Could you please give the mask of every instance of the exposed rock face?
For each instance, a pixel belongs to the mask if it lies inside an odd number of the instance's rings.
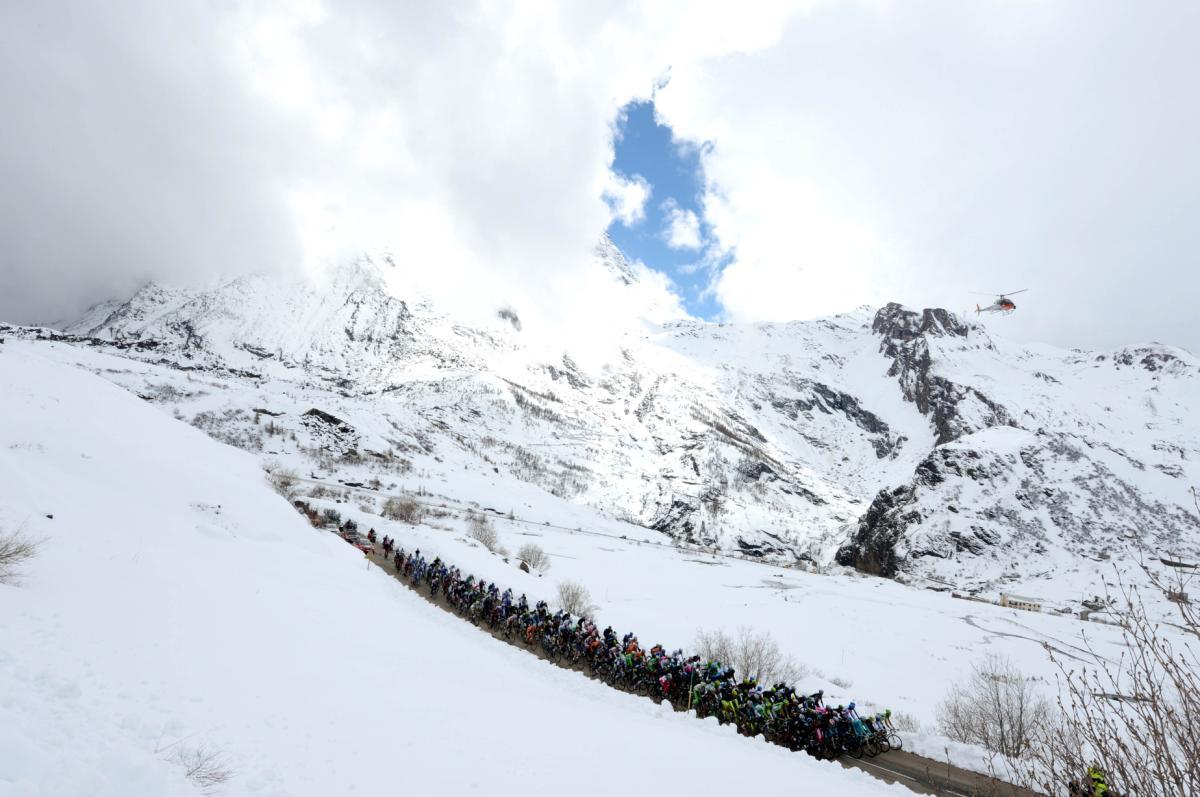
[[[1129,448],[1171,455],[1152,466],[1159,474],[1177,480],[1183,461],[1195,457],[1167,441],[1146,439],[1144,432],[1161,426],[1157,420],[1141,424],[1118,415],[1101,419],[1085,418],[1072,404],[1089,401],[1091,390],[1073,394],[1069,385],[1089,382],[1083,372],[1053,375],[1046,369],[1030,369],[1025,396],[1010,388],[1007,399],[997,400],[978,387],[961,384],[939,372],[941,359],[986,362],[970,352],[995,349],[985,335],[940,310],[910,311],[892,303],[878,312],[871,329],[882,337],[879,351],[892,360],[888,375],[897,379],[906,398],[931,419],[936,435],[933,449],[915,466],[907,482],[879,490],[836,555],[836,562],[882,576],[935,574],[963,586],[994,586],[998,577],[1016,578],[1027,568],[1038,567],[1054,549],[1099,556],[1109,550],[1133,548],[1141,552],[1198,549],[1200,518],[1177,491],[1159,481],[1174,498],[1165,502],[1145,494],[1147,464]],[[1173,381],[1167,394],[1163,378],[1195,380],[1195,359],[1183,351],[1156,346],[1129,348],[1092,357],[1089,362],[1141,370],[1149,376],[1141,406],[1156,415],[1160,400],[1180,400],[1188,382]],[[1021,425],[1007,406],[1015,398],[1024,404]],[[1114,404],[1125,398],[1119,393],[1100,392],[1094,397]],[[1089,358],[1069,354],[1065,360],[1082,366]],[[1115,414],[1112,404],[1104,403],[1102,414]]]
[[[860,520],[856,531],[848,544],[838,550],[837,562],[876,575],[893,577],[907,564],[924,556],[950,558],[962,551],[978,556],[1000,541],[1000,534],[983,527],[975,526],[965,530],[954,530],[915,548],[907,543],[911,531],[920,526],[926,513],[934,514],[932,507],[927,509],[919,499],[925,490],[937,490],[943,483],[959,484],[965,479],[981,484],[989,484],[1005,476],[1009,464],[972,449],[942,446],[936,449],[918,465],[910,483],[893,489],[880,491]],[[954,504],[945,504],[943,510],[956,514],[960,511]]]
[[[344,421],[331,414],[316,408],[312,408],[303,414],[307,417],[312,417],[327,424],[336,428],[344,428],[349,429],[349,425]]]
[[[1196,373],[1197,368],[1193,360],[1182,350],[1160,345],[1127,347],[1116,352],[1110,356],[1102,354],[1095,357],[1098,362],[1110,361],[1116,366],[1137,367],[1153,373],[1158,372],[1173,374]]]
[[[931,338],[950,337],[967,338],[971,330],[953,314],[943,309],[926,309],[919,314],[896,303],[890,303],[877,312],[871,329],[881,336],[880,352],[893,360],[887,375],[898,378],[905,397],[916,404],[921,413],[930,416],[937,433],[936,443],[943,444],[986,427],[1000,425],[1016,425],[1007,410],[974,388],[956,384],[947,379],[932,373]],[[965,404],[975,404],[971,417],[959,407]]]
[[[800,415],[816,411],[830,415],[837,413],[843,415],[871,436],[870,440],[877,457],[881,459],[893,454],[906,438],[895,435],[885,421],[862,406],[858,399],[844,392],[838,391],[822,383],[806,379],[798,379],[793,382],[793,387],[802,395],[792,398],[773,398],[770,403],[778,411],[793,421],[799,420]]]
[[[650,520],[649,527],[690,543],[711,545],[713,541],[701,535],[696,519],[701,514],[701,507],[698,501],[692,502],[677,497],[668,505],[661,508],[659,514]]]
[[[895,576],[899,570],[896,550],[908,528],[920,522],[920,515],[908,508],[914,489],[907,485],[889,490],[881,490],[859,522],[858,529],[850,543],[839,549],[835,558],[838,564],[854,567],[865,573],[891,578]]]

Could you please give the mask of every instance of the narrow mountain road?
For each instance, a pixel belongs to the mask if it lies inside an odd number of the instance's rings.
[[[1041,797],[1041,795],[984,775],[955,767],[905,751],[893,750],[870,759],[856,760],[845,755],[837,761],[844,767],[859,769],[885,782],[903,785],[918,794],[951,797]],[[460,615],[448,603],[442,594],[434,598],[427,589],[413,589],[410,583],[399,575],[390,559],[377,553],[368,555],[369,560],[429,602],[461,619]],[[499,641],[517,648],[557,666],[575,671],[586,677],[593,677],[581,667],[574,667],[562,661],[548,659],[540,648],[517,644],[485,625],[475,625],[479,630],[490,635]]]

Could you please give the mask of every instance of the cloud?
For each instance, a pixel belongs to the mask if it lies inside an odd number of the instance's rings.
[[[610,172],[610,182],[604,191],[604,197],[609,204],[614,218],[627,227],[631,227],[645,219],[645,205],[652,192],[652,187],[645,179],[638,175],[627,177]]]
[[[704,263],[724,263],[709,287],[733,320],[793,318],[895,299],[918,305],[971,306],[967,291],[1031,288],[1004,326],[1015,336],[1091,347],[1155,338],[1200,349],[1192,298],[1200,294],[1200,224],[1200,107],[1187,101],[1198,64],[1189,34],[1200,22],[1200,5],[1166,1],[1149,10],[1115,2],[1007,3],[662,3],[560,4],[263,1],[184,5],[137,0],[103,6],[75,3],[6,3],[0,14],[0,319],[40,322],[73,316],[88,302],[128,293],[147,278],[191,284],[263,268],[318,270],[367,250],[387,249],[397,262],[396,290],[426,292],[452,312],[489,319],[504,305],[517,310],[528,333],[552,325],[599,330],[629,320],[624,294],[592,294],[591,250],[615,215],[636,224],[639,186],[613,182],[613,127],[620,107],[655,90],[659,116],[700,151],[706,184],[702,205]]]
[[[152,275],[171,280],[191,275],[276,267],[300,255],[289,229],[276,159],[286,155],[287,144],[278,147],[276,120],[265,118],[211,53],[219,45],[216,32],[196,9],[147,2],[135,9],[142,25],[129,25],[117,7],[82,3],[66,13],[54,3],[17,3],[0,10],[0,98],[6,111],[0,137],[0,318],[44,321],[79,309],[83,303],[128,291]]]
[[[625,311],[617,294],[601,306],[590,292],[592,249],[612,219],[613,125],[623,104],[647,96],[670,65],[771,46],[796,3],[766,3],[751,13],[718,2],[591,5],[399,2],[376,0],[175,4],[139,0],[102,6],[78,3],[6,3],[0,11],[0,99],[6,112],[0,138],[0,319],[35,322],[73,316],[87,303],[127,293],[149,277],[189,284],[263,268],[318,270],[367,250],[388,249],[397,263],[396,290],[428,292],[449,311],[489,319],[504,305],[519,311],[527,332],[543,324],[603,330]],[[620,214],[636,218],[637,181],[619,186]]]
[[[703,245],[699,218],[693,210],[680,208],[673,198],[663,204],[663,209],[667,214],[666,225],[663,231],[663,238],[669,247],[676,249],[697,250]]]
[[[1188,101],[1200,63],[1191,34],[1200,22],[1200,6],[1185,2],[1155,4],[1153,10],[1110,2],[951,4],[917,3],[831,6],[790,22],[778,45],[764,51],[679,64],[656,98],[657,111],[677,136],[708,144],[701,151],[707,186],[703,207],[713,246],[731,259],[712,286],[731,320],[793,319],[894,299],[921,306],[974,307],[969,291],[1029,290],[1014,316],[988,321],[1014,337],[1096,348],[1155,338],[1200,350],[1200,327],[1191,306],[1199,295],[1200,207],[1200,106]]]

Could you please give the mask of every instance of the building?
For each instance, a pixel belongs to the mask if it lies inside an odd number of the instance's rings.
[[[1004,607],[1012,608],[1026,611],[1039,612],[1043,610],[1041,601],[1035,598],[1031,598],[1001,593],[1000,600],[1000,605]]]

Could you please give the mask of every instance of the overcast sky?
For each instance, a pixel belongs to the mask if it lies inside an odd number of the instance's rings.
[[[993,323],[1012,337],[1094,348],[1159,339],[1199,351],[1200,111],[1196,102],[1198,3],[1122,2],[599,3],[417,2],[354,0],[335,3],[5,2],[0,14],[0,320],[45,321],[72,316],[88,303],[128,293],[149,278],[188,284],[264,268],[314,270],[367,249],[391,248],[410,282],[477,313],[509,304],[551,318],[601,319],[618,308],[599,306],[587,292],[586,253],[609,224],[644,224],[655,187],[612,172],[619,111],[631,101],[653,99],[660,123],[699,153],[699,196],[664,209],[674,225],[661,238],[697,255],[711,312],[730,320],[788,320],[892,300],[964,310],[980,299],[969,292],[1029,289],[1014,316]]]

